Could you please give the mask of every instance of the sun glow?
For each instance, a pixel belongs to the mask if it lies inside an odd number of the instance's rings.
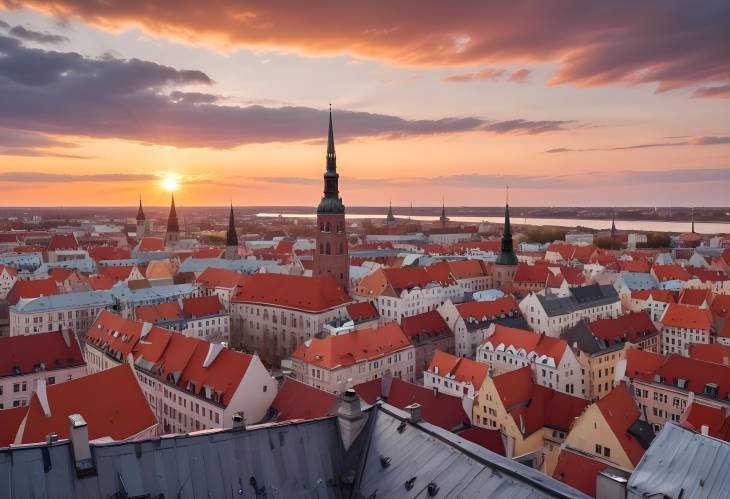
[[[178,187],[178,182],[175,178],[171,177],[167,177],[162,180],[162,185],[164,189],[170,192],[174,192]]]

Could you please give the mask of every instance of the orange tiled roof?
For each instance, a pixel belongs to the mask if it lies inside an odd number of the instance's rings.
[[[670,304],[667,308],[662,316],[661,321],[662,325],[672,327],[686,329],[696,329],[709,331],[712,325],[712,317],[709,310],[686,305],[674,304]]]
[[[300,360],[323,368],[330,369],[349,366],[359,362],[375,359],[412,347],[411,343],[406,337],[398,324],[393,322],[377,328],[358,330],[346,334],[335,336],[329,336],[323,339],[314,338],[304,343],[292,354],[292,358]]]
[[[17,304],[20,299],[31,299],[43,296],[49,296],[59,294],[57,283],[52,277],[43,279],[27,280],[17,280],[6,296],[7,302],[11,305]]]
[[[7,447],[13,444],[20,426],[27,413],[27,407],[22,406],[15,408],[8,408],[0,411],[0,447]]]
[[[163,239],[158,237],[144,237],[140,242],[136,250],[143,252],[162,251],[166,250],[165,249],[165,244]]]
[[[61,331],[51,332],[0,338],[0,377],[16,374],[25,374],[35,372],[39,365],[43,364],[46,370],[51,370],[84,365],[85,362],[78,343],[71,333],[68,346]]]
[[[129,278],[130,274],[134,268],[134,266],[100,266],[97,271],[100,275],[119,281],[127,280]]]
[[[427,369],[430,372],[442,377],[447,377],[461,383],[471,383],[478,390],[481,386],[485,378],[490,367],[488,363],[478,362],[474,360],[466,358],[458,357],[448,353],[436,350]]]
[[[69,250],[74,250],[79,249],[78,243],[75,236],[72,234],[54,234],[51,238],[48,247],[48,251]]]
[[[243,276],[241,273],[232,270],[209,267],[202,272],[197,278],[197,282],[206,288],[211,289],[218,287],[232,289],[236,287],[240,283]]]
[[[529,265],[525,263],[519,263],[516,270],[514,280],[515,284],[546,284],[547,280],[553,275],[547,264],[541,262],[534,265]]]
[[[115,282],[113,278],[105,276],[89,276],[86,280],[93,291],[94,290],[109,290],[114,286]]]
[[[660,265],[655,264],[652,268],[652,272],[657,280],[661,282],[671,280],[687,281],[690,277],[688,272],[681,266],[676,264]]]
[[[316,419],[336,414],[338,399],[335,395],[298,381],[292,378],[286,377],[281,385],[271,405],[271,409],[275,412],[275,421],[279,422],[284,421]]]
[[[608,465],[605,463],[565,448],[559,451],[558,462],[552,476],[556,479],[578,490],[591,497],[596,497],[596,479],[598,474],[605,469]]]
[[[186,298],[182,300],[183,304],[183,314],[187,317],[197,318],[220,314],[224,309],[217,295],[212,295],[210,296],[206,296]]]
[[[322,312],[337,307],[345,305],[351,301],[332,277],[310,277],[278,274],[261,273],[243,276],[230,301],[236,303],[256,303],[311,312]]]
[[[45,416],[37,394],[34,394],[28,408],[27,417],[21,440],[22,443],[44,442],[48,433],[55,432],[62,439],[69,437],[68,415],[79,413],[87,421],[90,440],[108,436],[116,440],[128,439],[154,426],[157,422],[130,366],[122,365],[90,375],[47,387],[47,395],[51,416]]]
[[[655,301],[667,303],[675,303],[675,300],[673,292],[669,290],[632,290],[631,293],[631,298],[633,299],[646,301],[651,297]]]
[[[401,327],[404,333],[409,339],[413,340],[422,335],[430,336],[453,335],[448,325],[440,314],[435,310],[430,311],[403,318],[401,320]]]
[[[712,301],[713,293],[706,289],[701,289],[685,288],[680,293],[678,303],[683,305],[700,306],[707,302],[708,306]]]
[[[568,346],[566,341],[562,339],[550,337],[546,335],[520,329],[513,328],[505,326],[499,324],[495,324],[494,333],[490,336],[484,338],[481,344],[491,343],[495,349],[502,343],[505,347],[512,346],[518,349],[523,349],[527,352],[534,352],[540,356],[545,355],[554,359],[556,364],[559,364]]]
[[[108,348],[111,353],[117,353],[120,361],[126,357],[132,350],[134,346],[141,337],[144,325],[142,322],[125,319],[108,311],[103,310],[86,333],[86,341],[89,342],[102,349]]]
[[[456,305],[458,311],[461,317],[465,320],[473,318],[480,322],[484,316],[488,319],[494,317],[498,317],[512,313],[519,312],[518,304],[512,296],[505,296],[492,301],[474,301],[462,303]]]
[[[356,302],[348,304],[346,308],[348,314],[351,319],[356,322],[361,321],[375,319],[379,318],[379,314],[374,305],[371,302],[363,301],[361,302]]]
[[[89,256],[96,262],[108,260],[119,260],[131,258],[131,254],[128,249],[110,246],[96,246],[88,250]]]
[[[645,311],[639,312],[632,312],[615,318],[601,319],[590,322],[588,326],[594,337],[604,340],[613,340],[619,337],[631,342],[635,343],[647,335],[652,335],[658,333],[657,329],[649,316]]]
[[[156,323],[182,319],[183,315],[179,305],[176,301],[152,305],[137,306],[134,313],[137,320],[155,324]]]

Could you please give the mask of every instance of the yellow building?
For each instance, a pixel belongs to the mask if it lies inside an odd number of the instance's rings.
[[[506,456],[550,474],[556,465],[560,447],[573,422],[582,412],[588,404],[586,400],[561,393],[535,383],[532,369],[528,366],[496,376],[486,378],[479,391],[473,405],[473,425],[486,428],[497,429],[503,434]]]

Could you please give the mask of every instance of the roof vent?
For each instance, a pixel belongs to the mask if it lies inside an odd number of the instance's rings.
[[[431,497],[435,497],[438,493],[439,489],[438,485],[434,482],[430,482],[428,485],[427,489],[428,491],[428,495]]]
[[[422,422],[422,406],[416,402],[405,407],[409,414],[409,418],[410,422],[416,424]]]
[[[412,477],[406,481],[404,485],[406,490],[409,491],[413,488],[414,485],[417,478],[414,476]]]
[[[244,416],[243,412],[238,412],[233,415],[232,420],[232,429],[235,431],[245,431],[246,429]]]

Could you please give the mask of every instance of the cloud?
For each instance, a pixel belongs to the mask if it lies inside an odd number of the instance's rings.
[[[0,28],[5,29],[9,29],[10,27],[10,25],[2,20],[1,18],[0,20]]]
[[[581,86],[652,83],[661,91],[703,84],[730,83],[730,60],[727,56],[730,1],[712,0],[698,3],[693,0],[616,0],[611,2],[572,0],[549,2],[485,0],[461,2],[458,7],[440,0],[420,0],[349,2],[334,8],[330,2],[308,2],[305,9],[296,1],[244,3],[228,0],[212,0],[206,3],[205,16],[200,16],[200,0],[128,0],[120,3],[82,0],[30,0],[22,3],[49,14],[80,18],[101,28],[118,29],[136,25],[155,35],[211,44],[292,51],[314,55],[348,53],[356,57],[378,59],[405,66],[454,67],[482,64],[555,63],[559,67],[551,83]],[[4,0],[12,7],[16,1]],[[724,92],[716,97],[729,97]]]
[[[0,172],[0,182],[27,183],[60,183],[83,182],[145,182],[159,180],[159,176],[147,174],[92,174],[86,175],[58,174],[42,172],[16,172]]]
[[[526,82],[527,77],[531,74],[530,70],[524,68],[516,71],[511,74],[509,78],[509,81],[517,83],[522,83]]]
[[[715,145],[730,144],[730,136],[697,136],[685,141],[673,142],[647,143],[613,147],[605,149],[592,148],[578,149],[564,148],[564,147],[549,149],[544,152],[548,153],[583,152],[604,150],[606,151],[629,150],[667,147],[690,146],[700,146]],[[669,139],[676,138],[683,138],[688,136],[676,136],[672,137],[665,137]]]
[[[415,189],[432,186],[460,189],[488,189],[507,185],[520,189],[568,189],[592,186],[617,186],[629,184],[635,185],[672,184],[730,182],[730,168],[705,169],[701,168],[684,168],[643,171],[631,170],[620,170],[612,172],[589,171],[576,174],[552,175],[501,175],[479,174],[461,174],[430,177],[405,177],[364,179],[347,177],[342,180],[347,189],[358,189],[411,188]],[[319,185],[322,181],[320,177],[270,177],[236,177],[237,180],[246,180],[246,182],[235,182],[248,185],[258,182],[283,185]]]
[[[452,74],[444,77],[442,81],[451,82],[467,82],[474,81],[493,80],[498,78],[505,74],[505,70],[496,68],[488,68],[472,73],[468,73]]]
[[[245,144],[320,140],[326,133],[327,111],[299,106],[266,107],[259,105],[238,106],[221,104],[218,96],[209,93],[189,91],[189,87],[213,85],[213,80],[201,71],[177,69],[138,59],[124,60],[109,55],[100,59],[86,58],[77,53],[49,51],[24,47],[17,39],[0,36],[0,127],[9,127],[48,134],[112,138],[181,147],[230,148]],[[397,116],[339,110],[335,112],[337,139],[343,141],[364,137],[392,138],[470,132],[502,134],[538,134],[568,129],[575,124],[568,120],[531,121],[523,118],[500,121],[492,121],[475,117],[452,117],[424,120],[410,120]]]
[[[69,158],[78,159],[85,159],[89,156],[75,155],[52,150],[60,147],[66,149],[78,146],[75,144],[63,141],[42,134],[0,127],[0,156],[15,156],[38,157],[44,156]]]
[[[697,88],[692,95],[693,98],[730,98],[730,84],[725,84],[727,85],[705,87]]]
[[[34,31],[19,25],[9,29],[9,34],[21,39],[38,43],[57,44],[68,42],[69,38],[61,35],[57,35],[49,33]]]

